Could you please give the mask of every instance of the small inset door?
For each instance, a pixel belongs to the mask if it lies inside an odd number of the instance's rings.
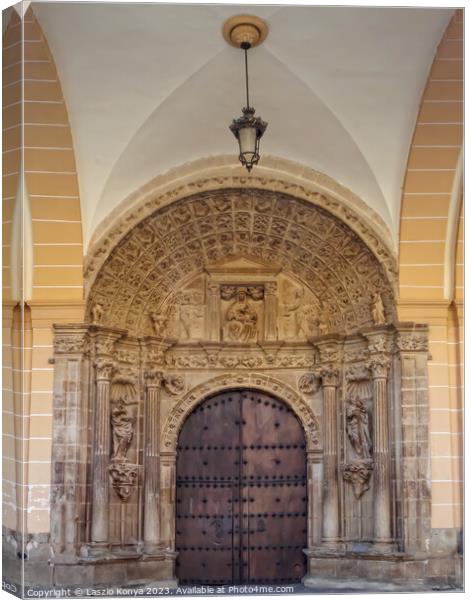
[[[245,390],[225,392],[205,401],[193,411],[186,421],[179,437],[177,465],[176,521],[177,577],[181,583],[204,583],[209,584],[289,582],[300,581],[305,572],[305,556],[302,552],[307,543],[307,504],[305,439],[301,425],[294,413],[282,402],[262,392]]]

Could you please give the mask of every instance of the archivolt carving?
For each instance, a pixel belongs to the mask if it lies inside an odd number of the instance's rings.
[[[157,327],[159,336],[163,325],[155,320],[161,307],[160,318],[164,320],[164,306],[168,306],[168,299],[189,276],[237,255],[263,261],[287,272],[291,272],[308,287],[327,312],[323,317],[334,331],[351,332],[374,323],[369,300],[371,293],[381,293],[388,321],[394,318],[393,292],[383,268],[372,252],[350,228],[323,209],[284,193],[250,189],[233,188],[201,193],[185,198],[157,211],[138,224],[110,254],[97,277],[89,297],[87,319],[92,320],[91,307],[99,303],[104,311],[100,323],[124,327],[132,334],[147,334]]]
[[[191,411],[208,396],[222,390],[241,387],[258,389],[274,394],[286,402],[296,414],[301,422],[306,436],[307,444],[310,449],[319,449],[320,443],[320,431],[318,419],[303,398],[285,383],[266,375],[257,373],[247,374],[239,372],[225,374],[210,380],[195,387],[178,402],[174,406],[170,412],[163,427],[162,438],[162,448],[166,451],[176,451],[177,439],[183,423]]]
[[[158,176],[122,202],[103,222],[92,239],[85,267],[86,286],[88,291],[109,253],[128,233],[131,229],[158,209],[197,192],[204,192],[236,187],[290,193],[313,205],[322,207],[346,223],[371,248],[379,262],[383,265],[392,286],[396,290],[397,274],[397,265],[390,232],[381,218],[357,196],[324,174],[278,157],[263,156],[263,160],[256,173],[247,177],[241,168],[232,163],[232,157],[221,157],[200,160],[176,168],[164,175]]]

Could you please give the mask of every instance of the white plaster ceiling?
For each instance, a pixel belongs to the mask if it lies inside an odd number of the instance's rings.
[[[212,155],[236,153],[236,142],[228,128],[232,118],[240,115],[244,99],[243,53],[225,43],[220,32],[225,18],[248,11],[267,20],[271,32],[263,45],[250,51],[250,83],[252,104],[269,125],[261,144],[261,152],[293,160],[323,172],[357,194],[381,215],[395,236],[397,231],[402,182],[420,99],[438,43],[452,15],[452,9],[261,6],[172,5],[34,2],[33,7],[54,55],[68,109],[76,155],[86,243],[101,220],[127,196],[155,176],[186,162]]]

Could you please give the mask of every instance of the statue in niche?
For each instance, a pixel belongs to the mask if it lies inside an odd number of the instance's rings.
[[[131,409],[127,403],[127,397],[121,397],[115,406],[111,409],[112,440],[113,450],[111,460],[119,462],[127,462],[127,453],[130,447],[133,437],[136,418],[133,415]]]
[[[258,332],[257,325],[258,319],[258,315],[252,304],[249,300],[247,290],[243,288],[239,288],[236,293],[236,298],[226,311],[224,332],[228,340],[247,343],[245,342],[256,341]]]
[[[347,401],[346,410],[347,433],[352,446],[357,456],[363,459],[370,459],[372,445],[370,431],[369,416],[367,408],[363,400],[356,396],[355,398],[351,398]]]
[[[103,307],[100,303],[95,303],[91,308],[91,317],[92,317],[91,321],[93,325],[99,324],[101,321],[104,312]]]
[[[375,325],[381,325],[386,323],[385,311],[381,295],[379,292],[373,293],[371,307],[372,317]]]

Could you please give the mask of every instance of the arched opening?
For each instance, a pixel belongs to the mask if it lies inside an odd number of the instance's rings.
[[[186,420],[179,435],[176,468],[176,572],[179,583],[229,584],[234,583],[299,582],[306,570],[306,558],[303,552],[307,545],[307,478],[306,441],[300,421],[286,404],[270,394],[251,389],[233,389],[211,396],[196,407]]]

